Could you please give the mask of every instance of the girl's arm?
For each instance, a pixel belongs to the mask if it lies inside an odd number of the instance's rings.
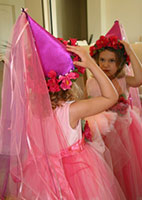
[[[131,46],[126,42],[124,41],[120,41],[124,46],[126,51],[130,58],[131,63],[134,75],[132,76],[126,76],[126,82],[129,88],[130,87],[140,87],[138,86],[142,85],[142,66],[141,62],[140,62]]]
[[[75,102],[70,105],[70,125],[73,127],[71,128],[75,128],[77,124],[79,119],[84,118],[89,116],[94,115],[100,112],[104,111],[110,107],[114,104],[115,104],[118,99],[118,95],[113,85],[109,79],[104,73],[98,66],[94,60],[84,48],[82,47],[76,46],[78,47],[72,46],[67,46],[67,50],[75,53],[76,54],[80,56],[81,60],[80,62],[78,61],[74,62],[74,64],[87,68],[92,72],[94,76],[98,83],[101,90],[101,96],[97,97],[89,98],[91,99],[86,99]]]

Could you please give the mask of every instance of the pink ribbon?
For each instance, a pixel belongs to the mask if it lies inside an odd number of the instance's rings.
[[[84,137],[82,137],[82,139],[77,141],[77,142],[72,145],[66,149],[61,152],[61,156],[64,157],[70,155],[72,153],[76,152],[80,152],[84,149],[85,141]]]

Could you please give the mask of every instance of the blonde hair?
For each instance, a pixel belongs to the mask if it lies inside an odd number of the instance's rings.
[[[51,101],[52,109],[54,109],[59,106],[62,106],[62,103],[67,101],[71,101],[75,100],[75,101],[82,98],[83,94],[82,96],[82,92],[78,85],[74,82],[73,81],[72,87],[71,89],[64,91],[65,90],[61,90],[58,92],[54,92],[56,93],[49,92]]]
[[[17,197],[11,196],[7,197],[6,196],[5,200],[21,200]]]

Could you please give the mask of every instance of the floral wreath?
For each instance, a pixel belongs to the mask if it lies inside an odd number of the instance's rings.
[[[48,74],[46,78],[47,86],[50,92],[55,93],[55,92],[59,92],[61,90],[66,90],[71,89],[72,84],[80,75],[81,77],[83,73],[84,75],[85,69],[85,68],[75,65],[74,70],[72,70],[66,74],[64,75],[60,75],[58,76],[56,72],[53,70],[51,70]],[[64,44],[66,46],[68,44],[73,46],[77,46],[77,39],[71,39],[67,41],[62,38],[58,38],[58,40]],[[71,57],[73,61],[78,61],[80,60],[79,56],[73,53],[71,53]]]
[[[130,63],[130,59],[127,53],[126,52],[123,44],[119,42],[118,38],[116,37],[118,36],[112,36],[108,37],[104,36],[100,36],[99,40],[96,41],[95,45],[91,46],[90,49],[90,54],[92,57],[96,54],[101,52],[108,48],[112,48],[116,50],[121,52],[123,56],[125,61],[124,64],[125,62],[128,66]]]

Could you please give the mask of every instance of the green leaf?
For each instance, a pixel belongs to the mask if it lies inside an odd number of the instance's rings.
[[[82,131],[83,133],[84,129],[86,121],[82,119],[81,118],[81,123]]]

